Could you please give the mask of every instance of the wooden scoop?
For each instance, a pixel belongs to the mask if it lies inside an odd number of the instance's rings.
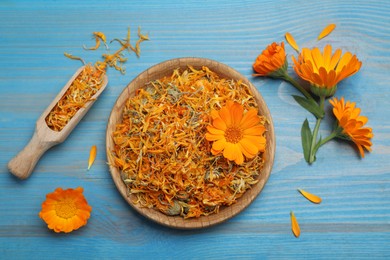
[[[72,83],[85,67],[85,65],[76,71],[76,72],[42,114],[36,123],[35,131],[30,141],[21,152],[14,157],[8,164],[8,169],[12,174],[21,179],[25,179],[30,176],[36,164],[42,155],[50,148],[64,141],[91,107],[95,101],[105,88],[108,82],[107,75],[104,76],[102,85],[98,92],[81,108],[77,112],[61,131],[57,132],[49,128],[45,120],[46,117],[66,92]]]

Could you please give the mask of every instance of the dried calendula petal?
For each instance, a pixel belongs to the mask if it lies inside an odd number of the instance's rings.
[[[312,202],[318,204],[322,202],[320,201],[322,201],[320,197],[310,193],[304,190],[300,189],[297,190],[307,199]]]
[[[336,27],[336,25],[334,24],[329,24],[329,25],[325,27],[321,33],[319,35],[317,39],[319,40],[325,37],[331,33]]]
[[[96,157],[97,152],[97,148],[96,145],[93,145],[90,150],[90,153],[88,165],[88,170],[89,170],[93,163]]]
[[[286,42],[287,41],[290,45],[290,46],[298,52],[300,51],[299,48],[299,47],[296,42],[294,38],[291,34],[287,32],[285,35]]]
[[[291,224],[292,231],[294,235],[294,236],[298,238],[300,235],[300,228],[297,220],[293,212],[293,211],[290,212]]]
[[[86,64],[84,60],[82,58],[75,56],[74,56],[71,54],[64,52],[64,56],[70,59],[76,60],[80,60],[84,65]]]
[[[106,47],[107,50],[108,48],[108,47],[106,43],[106,36],[101,32],[93,32],[93,38],[95,38],[96,43],[94,47],[87,48],[84,44],[83,48],[87,50],[97,50],[99,48],[100,44],[100,40],[102,40]]]

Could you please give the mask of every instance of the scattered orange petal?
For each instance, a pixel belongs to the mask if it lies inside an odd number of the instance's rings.
[[[298,52],[300,51],[299,47],[296,42],[294,38],[291,34],[287,32],[285,35],[286,42],[287,41],[290,45],[290,46]]]
[[[320,197],[305,191],[306,190],[298,189],[299,192],[307,199],[312,202],[317,204],[321,203],[322,199]]]
[[[329,25],[325,27],[321,33],[319,35],[317,39],[319,40],[325,37],[331,33],[336,27],[336,24],[329,24]]]
[[[292,231],[294,235],[294,236],[298,238],[300,235],[300,228],[297,220],[296,219],[295,215],[294,214],[292,210],[290,213],[291,221],[291,225]]]
[[[88,170],[89,170],[93,163],[96,157],[97,149],[96,145],[93,145],[90,150],[90,153],[88,165]]]

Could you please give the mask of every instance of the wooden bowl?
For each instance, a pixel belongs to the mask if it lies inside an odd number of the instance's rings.
[[[109,118],[106,134],[106,149],[109,167],[113,180],[117,188],[126,201],[139,213],[151,220],[166,226],[182,229],[192,229],[208,227],[222,222],[236,215],[246,208],[259,194],[263,188],[270,175],[274,159],[275,145],[274,127],[270,113],[265,102],[260,94],[247,78],[238,72],[226,65],[212,60],[201,58],[177,58],[160,63],[148,69],[140,74],[126,87],[118,98],[113,108]],[[112,153],[114,145],[112,137],[116,124],[121,122],[122,118],[122,112],[127,99],[134,96],[136,90],[144,86],[150,81],[159,79],[165,76],[171,75],[174,69],[186,70],[189,64],[197,69],[206,66],[211,70],[218,74],[221,78],[241,80],[248,85],[259,107],[260,114],[265,116],[268,120],[266,136],[267,140],[267,148],[265,154],[265,163],[258,176],[259,181],[248,190],[244,194],[235,204],[227,207],[221,207],[218,213],[196,218],[185,219],[180,216],[168,216],[155,209],[144,208],[132,202],[132,195],[128,195],[126,186],[121,178],[120,170],[112,165],[110,154]]]

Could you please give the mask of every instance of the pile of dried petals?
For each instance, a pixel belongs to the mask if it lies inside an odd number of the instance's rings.
[[[130,31],[129,29],[125,40],[115,39],[112,41],[118,41],[121,46],[114,54],[103,54],[104,61],[97,61],[94,65],[86,64],[84,68],[71,84],[66,92],[47,116],[45,120],[48,126],[55,131],[61,131],[79,110],[81,108],[89,101],[90,101],[102,86],[103,78],[106,73],[108,67],[112,67],[124,74],[125,70],[122,64],[128,60],[123,57],[122,53],[124,50],[133,51],[138,57],[140,53],[140,48],[139,46],[141,42],[149,39],[147,35],[142,35],[139,28],[138,31],[138,39],[134,47],[130,42]],[[104,34],[100,32],[94,32],[93,35],[96,41],[96,46],[89,48],[84,47],[84,49],[91,50],[96,50],[100,45],[100,41],[103,41],[106,45],[106,38]],[[85,64],[81,58],[65,53],[66,57],[73,59],[81,60]]]
[[[143,207],[154,208],[168,215],[179,215],[185,218],[198,217],[218,212],[220,207],[230,205],[243,195],[245,191],[257,182],[257,176],[264,163],[263,153],[266,148],[265,130],[266,118],[258,115],[257,104],[248,87],[240,81],[222,79],[206,67],[198,70],[190,67],[183,71],[175,70],[172,75],[149,83],[143,88],[139,89],[134,97],[128,99],[124,108],[121,123],[117,124],[113,134],[114,148],[110,162],[122,171],[122,178],[128,189],[129,193],[134,195],[136,203]]]

